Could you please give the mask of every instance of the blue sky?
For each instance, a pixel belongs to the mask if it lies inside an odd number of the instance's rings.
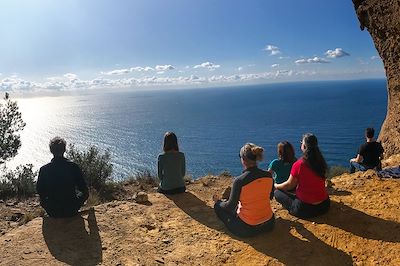
[[[65,1],[39,0],[11,1],[0,2],[0,21],[0,90],[33,92],[44,91],[77,90],[91,88],[130,88],[154,86],[213,86],[230,84],[314,80],[373,78],[384,77],[383,66],[367,31],[360,31],[351,0],[323,1],[319,0],[289,1],[263,0],[256,1],[216,0],[189,1],[185,0],[145,0],[141,1],[121,0],[71,0]]]

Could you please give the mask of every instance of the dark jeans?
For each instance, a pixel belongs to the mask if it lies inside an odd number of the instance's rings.
[[[41,206],[42,206],[50,217],[57,218],[61,218],[72,217],[78,214],[78,212],[80,208],[84,204],[84,200],[78,198],[69,202],[65,202],[53,201],[48,199],[44,199],[40,201]]]
[[[164,190],[159,187],[158,186],[157,192],[168,195],[170,195],[184,193],[186,191],[186,187],[184,186],[185,187],[181,187],[169,190]]]
[[[356,169],[358,171],[366,171],[370,169],[374,169],[378,171],[382,170],[381,162],[380,164],[374,167],[375,166],[368,166],[361,163],[354,162],[350,162],[350,173],[355,173]]]
[[[230,232],[240,237],[249,237],[254,236],[263,232],[270,231],[273,229],[275,223],[275,219],[274,215],[270,220],[258,225],[249,225],[240,219],[237,214],[233,214],[227,211],[220,206],[221,201],[217,201],[214,206],[214,210],[219,219],[223,222]]]
[[[330,206],[330,200],[329,198],[322,202],[316,205],[310,204],[305,203],[300,200],[294,195],[281,190],[275,190],[274,195],[276,200],[281,203],[284,208],[288,210],[290,214],[300,218],[309,218],[318,216],[324,214],[329,210]]]

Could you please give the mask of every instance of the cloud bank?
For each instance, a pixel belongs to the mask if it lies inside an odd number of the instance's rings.
[[[200,68],[204,68],[209,70],[212,71],[221,67],[220,65],[209,62],[205,62],[198,65],[196,65],[192,68],[196,69]]]
[[[295,63],[299,65],[302,64],[318,64],[329,63],[331,62],[323,58],[315,56],[316,57],[305,59],[304,58],[302,59],[296,60]]]

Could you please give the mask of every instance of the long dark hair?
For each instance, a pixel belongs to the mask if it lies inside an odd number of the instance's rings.
[[[318,175],[324,179],[326,178],[326,175],[328,168],[327,164],[318,146],[318,141],[315,135],[311,134],[312,133],[308,133],[304,135],[303,136],[303,143],[305,147],[305,151],[303,153],[303,159]]]
[[[178,141],[177,140],[177,136],[172,132],[166,132],[164,136],[164,140],[163,147],[164,152],[167,152],[172,150],[177,151],[179,151]]]
[[[277,144],[277,151],[279,159],[282,160],[287,163],[292,163],[296,160],[295,156],[295,152],[293,146],[287,141],[283,141]]]

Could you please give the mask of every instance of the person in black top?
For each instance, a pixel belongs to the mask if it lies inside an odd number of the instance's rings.
[[[54,157],[51,162],[41,167],[39,173],[37,184],[37,191],[40,197],[40,204],[46,211],[50,217],[59,218],[76,216],[80,208],[87,199],[89,195],[87,186],[82,174],[80,167],[75,163],[70,161],[64,157],[66,146],[65,140],[59,137],[55,137],[50,142],[50,150]]]
[[[350,173],[354,173],[356,170],[365,171],[369,169],[374,169],[381,170],[381,159],[383,158],[383,154],[384,150],[380,142],[376,142],[374,139],[374,133],[375,133],[373,128],[367,128],[365,131],[366,143],[362,144],[360,147],[356,158],[352,158],[350,161]]]

